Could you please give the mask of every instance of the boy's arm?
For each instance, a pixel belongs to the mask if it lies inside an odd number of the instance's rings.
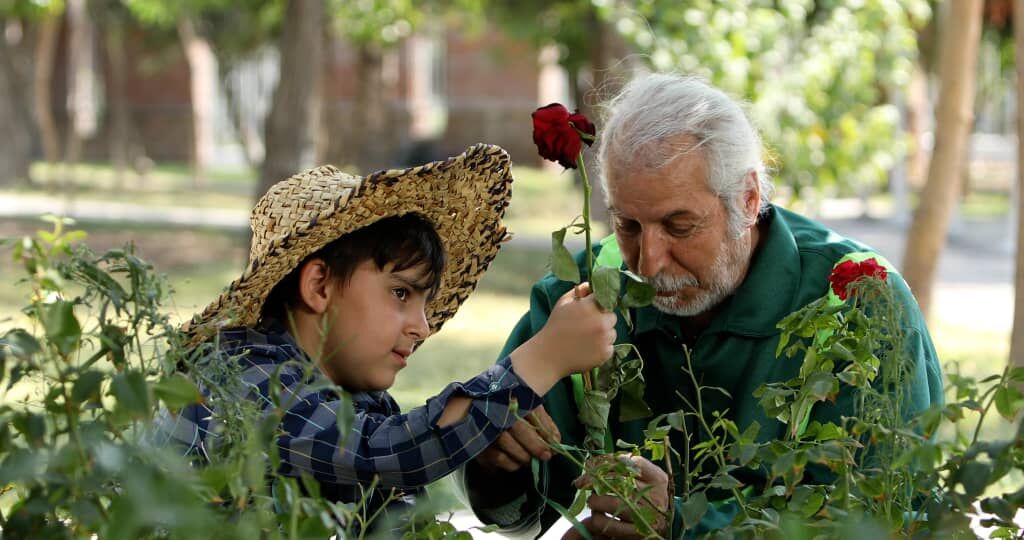
[[[542,522],[542,529],[557,517],[557,513],[545,507],[544,498],[534,486],[534,479],[529,466],[524,466],[513,473],[481,465],[474,459],[459,470],[457,483],[469,505],[479,519],[488,524],[498,525],[504,534],[519,534],[536,526],[538,520]],[[523,316],[511,332],[501,353],[505,356],[527,341],[543,328],[553,308],[556,299],[572,285],[558,281],[549,275],[533,286],[529,311]],[[540,468],[540,475],[549,497],[568,507],[575,491],[571,483],[578,471],[569,471],[563,459],[557,456]],[[564,437],[568,428],[565,421],[576,413],[568,414],[570,393],[559,383],[545,397],[545,406]],[[547,509],[553,515],[545,515]]]
[[[337,420],[340,408],[351,406],[345,401],[326,398],[325,392],[312,392],[301,396],[296,405],[287,411],[280,426],[285,432],[278,440],[284,474],[310,473],[319,481],[341,484],[368,483],[377,478],[377,487],[410,489],[425,485],[446,475],[488,447],[501,433],[541,403],[541,399],[519,376],[506,358],[482,374],[465,383],[452,383],[425,405],[403,414],[381,414],[357,409],[354,421],[342,439]],[[442,422],[445,411],[454,405],[466,408],[460,420]]]

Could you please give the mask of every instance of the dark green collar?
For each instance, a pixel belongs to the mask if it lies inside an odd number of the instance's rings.
[[[754,255],[746,278],[734,294],[726,300],[722,310],[712,321],[708,331],[722,331],[754,337],[767,337],[779,333],[776,324],[792,310],[791,301],[800,279],[800,259],[797,245],[785,217],[786,211],[769,205],[769,210],[762,220],[768,224],[767,231],[760,247]],[[664,314],[652,307],[637,309],[635,333],[639,334],[655,330],[664,330],[673,335],[678,333],[681,318]]]

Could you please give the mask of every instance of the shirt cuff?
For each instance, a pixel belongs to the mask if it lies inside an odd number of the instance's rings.
[[[473,398],[473,408],[478,408],[492,425],[501,430],[508,429],[523,417],[543,403],[543,398],[534,392],[513,369],[510,358],[506,356],[481,374],[464,383],[453,383],[437,397],[440,402],[447,403],[453,395],[463,395]]]

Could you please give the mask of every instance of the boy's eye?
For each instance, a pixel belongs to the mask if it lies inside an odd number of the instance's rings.
[[[410,293],[408,289],[403,287],[397,287],[392,289],[392,292],[398,299],[403,301],[407,299]]]

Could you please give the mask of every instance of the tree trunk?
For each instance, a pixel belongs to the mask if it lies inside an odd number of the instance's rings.
[[[125,187],[125,175],[129,165],[132,142],[129,137],[129,116],[125,90],[127,63],[125,52],[124,29],[120,21],[107,19],[105,27],[105,41],[110,79],[108,89],[109,103],[112,123],[109,144],[109,153],[115,176],[115,182],[118,187]]]
[[[25,28],[19,20],[0,20],[0,124],[3,128],[0,132],[0,185],[14,185],[28,182],[31,158],[33,123],[30,113],[31,107],[30,97],[32,53],[25,33]]]
[[[52,105],[52,82],[56,49],[61,21],[61,16],[51,14],[44,17],[39,23],[39,27],[35,54],[33,87],[35,120],[40,135],[44,160],[51,165],[60,160],[60,134],[54,117]]]
[[[91,137],[97,129],[98,76],[95,65],[93,35],[94,30],[86,0],[68,0],[66,5],[69,32],[68,45],[68,125],[64,161],[64,171],[60,180],[62,189],[69,197],[74,188],[74,177],[78,162],[81,157],[83,139]]]
[[[265,127],[266,156],[261,171],[258,196],[262,195],[273,184],[314,164],[315,154],[314,137],[318,130],[322,97],[318,92],[320,85],[315,80],[322,76],[323,36],[324,7],[322,0],[290,0],[287,6],[283,31],[280,44],[280,76]]]
[[[190,72],[190,93],[192,124],[192,139],[190,147],[190,163],[195,187],[200,188],[205,185],[206,173],[214,147],[213,120],[215,95],[217,83],[217,70],[216,59],[210,43],[196,32],[194,24],[189,18],[183,18],[178,25],[178,34],[185,52]]]
[[[954,204],[959,194],[959,181],[973,119],[972,109],[975,87],[976,69],[981,27],[982,0],[961,0],[951,4],[946,29],[942,34],[942,51],[940,70],[940,89],[936,113],[935,142],[928,170],[928,176],[907,239],[904,255],[904,275],[924,313],[929,314],[935,270],[944,245]]]
[[[595,9],[591,9],[589,20],[591,40],[589,54],[591,88],[584,94],[578,95],[577,107],[596,125],[600,120],[595,106],[617,93],[620,85],[615,83],[619,79],[613,75],[613,63],[615,59],[615,40],[620,37],[607,21],[602,20]],[[587,152],[586,168],[592,185],[591,200],[591,216],[592,222],[605,224],[611,231],[608,209],[595,152],[592,150]]]
[[[394,139],[385,132],[388,128],[388,113],[383,70],[384,51],[378,44],[372,43],[357,44],[357,92],[354,108],[355,123],[346,130],[347,140],[356,148],[360,149],[354,159],[361,172],[366,173],[390,166],[391,145],[384,143]]]
[[[1024,162],[1024,91],[1024,0],[1015,0],[1013,7],[1015,51],[1015,59],[1017,75],[1017,194],[1017,234],[1014,318],[1011,335],[1010,352],[1010,361],[1013,366],[1024,367],[1024,251],[1021,247],[1024,243]]]
[[[927,172],[928,158],[928,150],[925,146],[924,138],[928,128],[927,124],[931,114],[928,90],[928,75],[923,64],[919,61],[914,65],[908,90],[907,109],[909,130],[913,141],[913,145],[909,161],[909,177],[913,186],[922,186]]]

